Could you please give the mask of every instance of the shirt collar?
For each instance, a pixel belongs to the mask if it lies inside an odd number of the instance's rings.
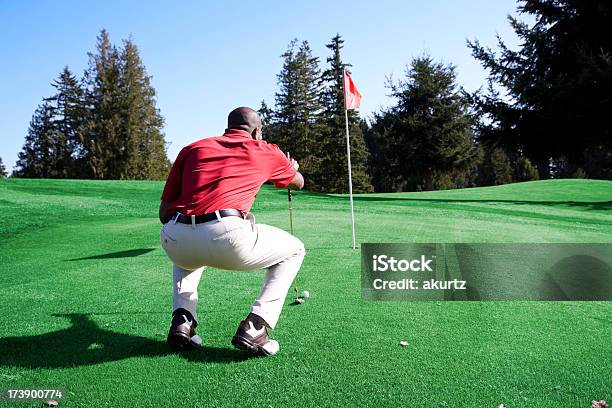
[[[226,129],[224,136],[234,137],[232,136],[245,137],[249,139],[251,139],[252,138],[250,133],[246,131],[238,129]]]

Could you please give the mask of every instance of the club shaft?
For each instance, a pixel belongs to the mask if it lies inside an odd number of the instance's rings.
[[[288,205],[289,211],[290,225],[290,229],[291,235],[294,235],[293,225],[292,208],[292,194],[290,189],[287,189],[288,195]],[[299,296],[297,285],[297,277],[298,276],[294,277],[293,283],[295,298],[297,300]]]

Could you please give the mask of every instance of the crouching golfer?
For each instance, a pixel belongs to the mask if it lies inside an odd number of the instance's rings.
[[[239,107],[228,115],[228,127],[223,135],[199,140],[182,149],[171,169],[163,191],[159,213],[160,221],[164,224],[160,234],[162,246],[173,264],[173,317],[167,340],[174,350],[188,346],[197,326],[198,285],[205,266],[231,270],[267,269],[261,290],[245,320],[241,321],[231,344],[256,355],[274,355],[280,349],[277,341],[268,338],[268,330],[276,326],[289,288],[301,265],[305,254],[304,244],[289,233],[271,226],[255,223],[255,218],[249,211],[262,184],[270,180],[278,188],[302,189],[304,182],[303,177],[298,171],[298,162],[288,159],[278,147],[262,140],[261,122],[257,112],[250,108]]]

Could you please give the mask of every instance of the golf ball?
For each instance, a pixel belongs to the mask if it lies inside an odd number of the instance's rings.
[[[309,291],[305,290],[301,292],[301,297],[304,298],[309,298],[310,294]]]
[[[408,342],[403,340],[404,341],[400,341],[400,346],[405,347],[407,347],[409,343]]]

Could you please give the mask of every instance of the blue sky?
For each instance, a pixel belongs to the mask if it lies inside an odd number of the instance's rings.
[[[182,146],[203,137],[220,134],[224,131],[227,112],[237,106],[258,107],[262,99],[272,106],[276,89],[276,77],[282,65],[281,55],[293,38],[308,40],[315,54],[324,62],[328,51],[324,46],[337,32],[346,40],[343,59],[352,64],[352,76],[364,97],[361,112],[364,117],[392,103],[384,86],[387,76],[401,77],[410,58],[427,53],[434,58],[457,66],[458,82],[468,90],[475,90],[484,84],[486,73],[471,56],[465,40],[477,38],[485,45],[495,46],[497,33],[511,46],[516,46],[517,40],[505,18],[509,13],[516,15],[517,2],[508,0],[422,1],[310,1],[292,2],[270,1],[248,2],[188,1],[173,3],[158,1],[34,1],[0,0],[0,155],[9,169],[15,164],[33,111],[43,98],[54,94],[50,83],[67,64],[79,77],[87,65],[87,52],[94,50],[96,37],[101,28],[107,28],[115,44],[131,35],[138,46],[157,93],[158,107],[165,118],[166,141],[170,142],[169,157],[173,161]]]

